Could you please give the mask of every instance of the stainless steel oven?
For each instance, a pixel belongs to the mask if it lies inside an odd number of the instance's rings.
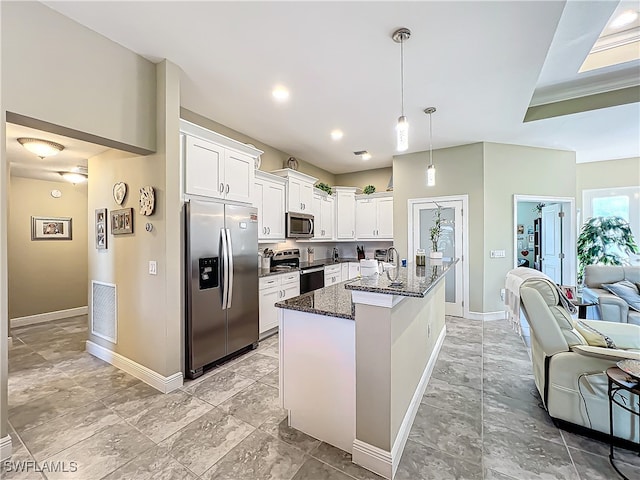
[[[292,212],[287,214],[286,231],[286,236],[289,238],[313,238],[314,234],[314,216],[309,214],[296,213]]]
[[[315,290],[319,289],[324,287],[324,266],[316,266],[314,267],[300,268],[300,294],[302,294]]]

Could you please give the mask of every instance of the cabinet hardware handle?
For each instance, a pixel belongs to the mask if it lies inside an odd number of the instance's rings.
[[[266,233],[270,234],[270,227],[266,227],[268,228],[268,232]]]
[[[230,189],[229,184],[227,184],[226,187],[226,193],[228,194]]]
[[[222,183],[220,183],[220,185],[219,189],[220,193],[223,193],[224,189],[224,184]]]

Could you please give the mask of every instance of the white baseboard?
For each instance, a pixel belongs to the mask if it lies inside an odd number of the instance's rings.
[[[12,441],[10,435],[8,435],[3,438],[0,438],[0,461],[6,460],[11,457],[12,453]]]
[[[35,324],[77,316],[88,314],[88,307],[86,306],[69,309],[56,311],[10,319],[10,326],[14,328],[29,325]]]
[[[86,343],[86,351],[95,356],[126,372],[164,393],[168,393],[180,388],[183,384],[183,377],[182,372],[178,372],[168,377],[163,376],[158,373],[119,354],[88,340]]]
[[[354,440],[352,454],[352,461],[371,471],[388,479],[393,479],[397,469],[416,415],[429,380],[434,368],[446,335],[446,325],[441,331],[409,405],[397,435],[390,452],[371,445],[358,439]]]
[[[468,312],[465,316],[465,318],[476,320],[486,321],[501,320],[505,319],[505,311],[497,311],[495,312],[488,312],[484,313],[480,312]]]

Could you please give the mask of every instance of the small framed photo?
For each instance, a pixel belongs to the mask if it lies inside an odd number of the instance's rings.
[[[96,249],[100,250],[107,249],[107,208],[95,209],[95,233]]]
[[[41,217],[31,216],[31,240],[72,240],[72,217]]]
[[[534,238],[534,234],[530,234],[529,236],[528,234],[528,242],[531,244],[533,244],[535,240]]]
[[[111,221],[111,231],[113,235],[129,234],[133,234],[133,208],[124,208],[126,209],[112,210],[110,215]]]
[[[517,227],[517,234],[524,234],[524,225],[522,224],[518,224]]]
[[[576,299],[576,287],[574,286],[561,285],[560,288],[568,300],[573,301],[577,300]]]

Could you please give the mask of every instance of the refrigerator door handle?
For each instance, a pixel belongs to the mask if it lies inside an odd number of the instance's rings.
[[[231,308],[232,304],[232,300],[234,277],[233,252],[230,229],[226,229],[227,244],[228,268],[228,278],[227,283],[228,287],[227,302],[227,308]]]
[[[222,309],[227,309],[229,286],[229,264],[228,259],[229,259],[227,242],[226,229],[222,228],[221,231],[222,259]]]

